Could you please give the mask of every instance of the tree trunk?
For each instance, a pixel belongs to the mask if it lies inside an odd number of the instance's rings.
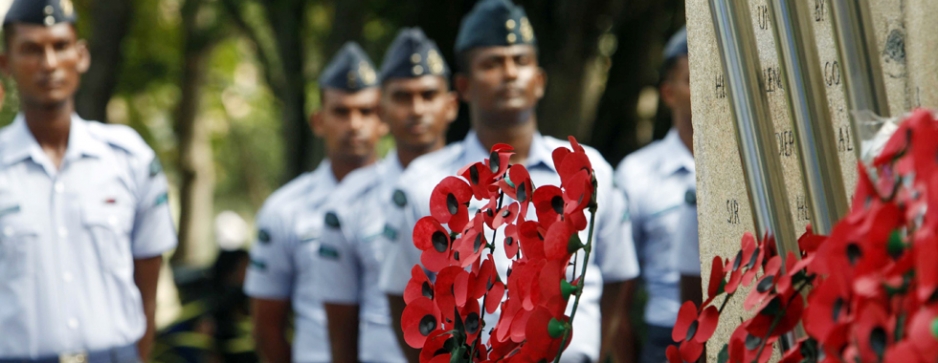
[[[302,36],[304,31],[305,1],[298,0],[265,1],[267,17],[272,28],[276,44],[276,50],[284,77],[279,85],[271,85],[275,94],[281,103],[281,115],[283,122],[285,173],[284,178],[285,182],[310,169],[313,163],[313,140],[306,113],[306,100],[304,66],[305,57]]]
[[[184,65],[180,87],[181,91],[180,100],[177,106],[175,130],[178,138],[178,167],[180,178],[180,198],[179,245],[172,259],[172,263],[196,266],[202,266],[210,264],[216,250],[212,242],[214,177],[214,164],[209,132],[205,126],[200,124],[197,116],[201,99],[200,89],[205,79],[207,62],[213,42],[207,39],[195,22],[202,0],[187,0],[182,8],[182,13],[184,32]]]
[[[122,59],[121,44],[128,32],[133,10],[132,0],[95,0],[92,6],[92,34],[90,38],[89,47],[92,61],[89,70],[83,75],[81,88],[76,96],[76,105],[77,111],[84,119],[107,122],[107,106],[117,84],[118,71],[121,67]]]

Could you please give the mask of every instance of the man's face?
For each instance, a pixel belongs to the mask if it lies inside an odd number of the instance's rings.
[[[471,104],[476,109],[491,113],[521,112],[533,109],[543,96],[546,79],[543,71],[538,65],[536,49],[529,45],[516,45],[512,46],[483,47],[472,51],[468,60],[469,71],[461,77],[466,77],[466,81],[458,81],[462,99]]]
[[[41,107],[55,107],[71,100],[79,85],[81,75],[86,72],[90,64],[90,56],[84,42],[78,40],[73,26],[65,22],[48,27],[29,24],[14,24],[10,29],[14,30],[8,37],[7,52],[0,57],[0,66],[7,75],[11,76],[16,80],[20,97],[25,104]]]
[[[426,75],[422,77],[393,79],[386,82],[383,87],[381,106],[381,117],[389,126],[398,148],[419,151],[429,149],[436,145],[440,144],[449,125],[456,118],[458,109],[458,102],[454,93],[448,91],[448,85],[445,79],[439,76]]]
[[[672,112],[682,122],[690,123],[691,119],[690,78],[688,61],[688,57],[682,57],[676,61],[667,79],[661,84],[661,91],[662,99]]]
[[[360,160],[370,158],[373,154],[377,141],[387,133],[387,126],[382,123],[377,114],[380,92],[377,88],[370,88],[352,93],[331,89],[323,89],[322,109],[313,115],[312,124],[314,133],[324,140],[327,153],[331,158],[338,160]]]

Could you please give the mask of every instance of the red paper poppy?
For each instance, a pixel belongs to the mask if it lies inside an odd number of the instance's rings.
[[[704,345],[710,338],[714,332],[719,322],[719,313],[716,307],[712,306],[705,308],[698,318],[697,314],[698,310],[695,304],[691,300],[684,303],[679,311],[678,318],[672,331],[672,340],[681,342],[679,349],[682,358],[686,361],[690,362],[695,361],[699,358],[703,351]]]
[[[545,228],[562,219],[564,212],[565,202],[563,192],[559,187],[551,185],[543,185],[534,191],[533,201],[539,224]]]
[[[493,196],[491,187],[494,181],[494,175],[489,168],[484,162],[478,162],[465,167],[457,173],[468,181],[473,193],[473,195],[477,200],[489,199]]]
[[[826,240],[828,236],[818,235],[814,234],[811,225],[806,226],[806,231],[798,240],[799,249],[803,252],[808,253],[812,253],[816,251]]]
[[[843,344],[847,341],[843,335],[832,335],[836,332],[844,332],[839,327],[845,326],[851,322],[853,318],[850,302],[851,298],[849,287],[843,277],[838,275],[820,281],[811,292],[809,298],[810,302],[805,311],[805,329],[811,336],[816,338],[822,345],[835,347]]]
[[[492,335],[497,341],[502,342],[511,341],[511,327],[519,312],[523,311],[519,298],[512,296],[516,292],[508,289],[509,298],[502,303],[501,310],[498,321]]]
[[[730,339],[729,350],[730,362],[737,363],[747,363],[756,362],[761,363],[768,362],[774,350],[772,346],[778,337],[770,337],[764,340],[762,336],[756,336],[749,333],[748,326],[748,321],[737,327]],[[761,350],[761,355],[759,350],[764,344],[765,348]]]
[[[526,343],[522,350],[530,351],[529,357],[536,361],[553,359],[559,353],[564,334],[571,334],[573,332],[565,325],[568,320],[564,315],[555,315],[545,308],[539,307],[533,311],[528,319],[525,331]]]
[[[434,217],[427,216],[420,219],[415,223],[413,234],[414,243],[417,248],[423,251],[421,255],[421,262],[424,267],[430,271],[434,272],[438,272],[451,264],[452,245],[449,233]]]
[[[934,305],[920,309],[911,319],[908,331],[908,339],[913,345],[919,356],[926,357],[938,357],[938,306]]]
[[[534,189],[530,176],[526,168],[522,165],[512,165],[509,169],[505,178],[500,181],[499,185],[502,191],[510,198],[519,202],[521,208],[522,214],[526,214],[528,205],[532,201]]]
[[[560,164],[556,164],[558,173],[560,176],[562,188],[567,186],[567,181],[574,175],[584,170],[592,176],[592,170],[591,163],[585,152],[577,152],[575,151],[564,156]]]
[[[519,216],[519,211],[520,205],[517,203],[511,203],[498,211],[494,213],[494,217],[491,226],[492,229],[497,229],[505,224],[513,223]]]
[[[403,311],[401,320],[404,333],[405,340],[409,346],[416,349],[423,348],[428,336],[441,329],[441,314],[436,304],[432,301],[424,297],[420,297],[408,304]]]
[[[411,275],[412,276],[407,285],[404,292],[404,299],[407,304],[419,297],[424,297],[433,300],[434,296],[434,291],[433,284],[427,276],[422,267],[416,264],[412,269]]]
[[[765,269],[763,276],[759,278],[755,288],[750,291],[744,303],[744,308],[750,310],[761,303],[768,298],[776,294],[776,284],[781,276],[781,258],[777,256],[770,259]]]
[[[436,278],[434,289],[434,300],[442,315],[444,324],[452,324],[455,320],[455,308],[464,306],[468,298],[468,285],[469,273],[462,268],[455,266],[450,266],[440,271]]]
[[[914,345],[911,341],[902,341],[891,347],[887,351],[884,362],[918,363],[926,363],[928,362],[924,357],[928,356],[919,353]],[[935,355],[931,355],[933,358]]]
[[[579,250],[582,246],[576,231],[569,221],[564,221],[555,223],[549,227],[544,240],[544,249],[546,257],[551,260],[559,260],[568,261],[573,252]]]
[[[569,261],[563,260],[554,260],[545,263],[540,272],[537,280],[540,293],[538,298],[537,305],[546,309],[555,316],[563,315],[566,309],[569,297],[575,290],[575,287],[566,281],[566,272]]]
[[[419,356],[420,362],[434,362],[438,359],[442,360],[443,358],[448,363],[451,357],[451,351],[456,344],[451,333],[443,330],[437,330],[427,337],[425,343],[421,348],[420,354]]]
[[[545,259],[545,254],[544,238],[543,234],[547,231],[542,231],[537,222],[531,221],[525,221],[519,225],[520,242],[521,242],[520,248],[522,252],[522,260],[530,260]]]
[[[766,301],[755,316],[750,321],[748,325],[749,333],[753,335],[762,337],[765,336],[777,337],[794,328],[800,321],[803,315],[804,305],[804,300],[801,295],[790,292],[786,295],[778,294],[773,296]]]
[[[516,224],[510,224],[506,226],[504,231],[505,235],[503,242],[503,249],[505,256],[509,259],[513,259],[517,257],[520,250],[520,227]],[[519,224],[524,223],[522,220]]]
[[[492,255],[488,255],[487,259],[483,261],[480,269],[473,279],[474,284],[472,298],[477,299],[485,297],[485,311],[491,314],[496,311],[503,297],[506,288],[504,284],[499,278],[495,266]]]
[[[853,328],[853,334],[857,343],[858,352],[864,361],[869,362],[881,361],[885,354],[886,348],[893,343],[893,328],[895,325],[885,308],[875,303],[869,303],[861,307]]]
[[[481,310],[479,302],[475,299],[466,301],[465,305],[458,309],[459,313],[459,320],[460,324],[463,328],[466,335],[466,339],[465,343],[471,345],[476,339],[482,331],[483,327],[483,322],[481,318]]]
[[[485,161],[489,167],[489,171],[497,178],[501,177],[503,173],[507,170],[510,164],[509,161],[511,156],[514,155],[514,151],[513,147],[507,144],[500,143],[492,146],[490,157]]]
[[[679,351],[678,346],[674,345],[669,345],[666,350],[666,358],[668,359],[668,363],[684,363],[684,362]]]
[[[585,230],[587,227],[587,220],[583,211],[591,204],[593,193],[593,187],[590,174],[586,171],[582,171],[571,176],[563,186],[564,194],[564,218],[571,220],[573,226],[578,230]]]
[[[512,266],[511,273],[508,277],[508,288],[511,293],[511,297],[520,299],[519,301],[525,310],[533,310],[535,304],[538,300],[540,293],[539,287],[537,285],[537,278],[547,261],[540,258],[540,260],[517,261],[513,261]]]
[[[724,267],[725,263],[720,256],[714,256],[712,263],[711,272],[707,290],[708,298],[702,305],[703,306],[709,305],[710,302],[716,297],[723,293],[726,285]]]
[[[459,266],[464,268],[478,261],[488,242],[482,232],[482,218],[474,218],[472,222],[476,228],[467,228],[464,234],[457,238],[453,243],[452,247],[453,251],[452,255],[452,259]]]
[[[430,200],[430,211],[432,216],[437,219],[440,223],[447,224],[452,231],[461,231],[469,220],[468,215],[468,205],[473,195],[472,189],[463,179],[452,176],[447,176],[437,185],[432,192]]]
[[[937,243],[933,229],[924,229],[918,231],[914,245],[915,263],[915,275],[918,279],[917,294],[917,298],[923,301],[927,301],[938,292],[938,241]],[[938,188],[934,190],[938,193]]]
[[[749,286],[752,282],[762,264],[765,257],[765,244],[756,242],[754,236],[747,232],[743,237],[742,243],[743,251],[742,260],[744,264],[745,271],[742,276],[741,282],[743,286]]]

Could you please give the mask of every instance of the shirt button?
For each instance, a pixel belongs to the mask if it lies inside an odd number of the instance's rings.
[[[65,188],[64,184],[61,182],[56,182],[54,186],[56,193],[58,193],[60,194],[64,192]]]
[[[72,318],[68,320],[68,327],[74,330],[75,329],[77,329],[79,324],[77,319],[73,318]]]
[[[69,272],[65,272],[62,277],[65,282],[70,282],[73,280],[73,276]]]

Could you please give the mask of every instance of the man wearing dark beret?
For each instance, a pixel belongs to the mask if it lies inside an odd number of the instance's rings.
[[[301,175],[274,193],[265,203],[257,217],[258,237],[251,251],[251,260],[244,287],[246,294],[252,298],[252,316],[257,349],[266,362],[331,362],[330,347],[320,292],[316,287],[314,267],[321,261],[341,257],[340,252],[323,242],[323,234],[342,225],[337,216],[325,208],[336,196],[336,189],[353,170],[375,163],[375,144],[388,130],[380,120],[377,111],[380,94],[377,76],[371,61],[358,45],[350,42],[340,50],[319,77],[321,109],[311,116],[311,126],[315,134],[324,141],[327,157],[313,172]],[[295,319],[292,350],[287,338],[291,308]]]
[[[69,0],[14,0],[3,22],[5,46],[0,62],[3,72],[16,81],[21,111],[11,125],[0,130],[0,311],[0,362],[71,363],[119,363],[144,361],[152,348],[157,284],[163,254],[176,247],[176,235],[167,201],[167,182],[154,151],[130,127],[85,121],[75,114],[74,95],[91,60],[85,41],[79,40],[75,28],[75,10]]]
[[[454,82],[461,99],[469,105],[472,130],[464,140],[415,160],[399,179],[396,192],[405,203],[397,204],[400,219],[392,229],[398,231],[397,239],[389,246],[381,277],[381,287],[391,301],[392,316],[400,317],[404,306],[402,297],[413,266],[420,263],[420,251],[413,245],[411,232],[417,220],[430,214],[429,202],[434,186],[447,176],[456,174],[460,168],[488,157],[490,148],[497,143],[509,143],[516,150],[510,162],[525,165],[535,185],[560,184],[551,154],[556,147],[570,147],[569,142],[541,135],[537,130],[536,107],[544,92],[546,76],[538,64],[535,33],[523,9],[506,0],[482,0],[463,20],[454,48],[459,69]],[[577,261],[590,265],[574,325],[573,339],[562,358],[563,362],[596,362],[611,352],[611,347],[623,347],[617,340],[626,326],[624,284],[638,276],[639,269],[628,225],[620,223],[625,208],[621,194],[614,191],[612,167],[594,149],[586,148],[595,171],[601,200],[596,216],[594,252],[589,261]],[[484,339],[496,339],[490,334],[500,314],[496,312],[485,316]],[[509,263],[502,252],[494,255],[501,278],[506,280]],[[471,211],[479,208],[479,200],[470,203]],[[537,218],[531,208],[528,220]]]
[[[396,147],[380,163],[351,173],[337,190],[328,210],[337,216],[337,228],[327,229],[321,243],[337,253],[322,259],[314,267],[318,289],[325,304],[334,362],[377,362],[398,363],[406,361],[397,341],[390,314],[387,299],[377,286],[385,244],[398,233],[387,225],[386,220],[396,218],[395,210],[384,210],[382,202],[393,200],[393,188],[400,174],[417,157],[444,147],[447,127],[457,117],[458,101],[454,92],[449,91],[449,71],[435,43],[417,27],[401,30],[387,52],[380,73],[382,93],[380,107],[381,118],[390,128]]]

